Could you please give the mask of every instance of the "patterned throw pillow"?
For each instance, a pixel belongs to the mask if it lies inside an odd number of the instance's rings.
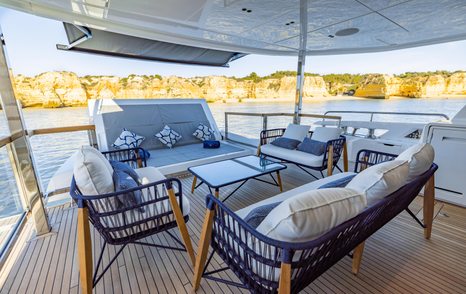
[[[167,125],[163,128],[163,130],[156,134],[155,135],[155,136],[161,143],[170,148],[172,148],[176,143],[178,141],[183,137],[173,130]]]
[[[194,131],[193,136],[203,141],[210,140],[212,136],[214,133],[214,131],[207,126],[201,123],[200,123],[196,130]]]
[[[140,146],[141,144],[145,139],[145,137],[138,135],[135,133],[124,128],[122,132],[119,136],[115,141],[112,146],[117,149],[135,148]]]

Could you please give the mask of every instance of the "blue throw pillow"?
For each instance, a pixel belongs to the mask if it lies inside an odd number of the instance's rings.
[[[252,210],[248,213],[244,219],[244,221],[250,225],[254,228],[257,228],[259,225],[271,211],[281,203],[282,202],[277,202],[269,204],[268,204],[257,207]]]
[[[123,171],[114,168],[113,177],[115,192],[117,192],[138,187],[139,185],[131,176]],[[120,208],[129,207],[136,205],[141,204],[143,200],[141,191],[133,191],[117,196],[120,203]],[[138,210],[143,213],[145,210],[142,206]]]
[[[143,160],[145,159],[149,159],[151,155],[147,150],[141,148],[141,149],[138,150],[139,157]],[[136,158],[135,154],[133,153],[132,157],[131,159],[135,160]]]
[[[115,171],[116,170],[121,171],[131,176],[136,183],[140,183],[140,180],[138,175],[134,170],[134,169],[127,164],[123,162],[116,161],[110,160],[110,164],[114,170]]]
[[[327,183],[319,187],[318,189],[331,188],[343,188],[354,178],[356,174],[351,174],[353,175],[349,175]]]
[[[320,156],[324,154],[326,150],[326,143],[310,139],[311,138],[305,138],[303,142],[298,145],[297,148],[300,151],[312,154],[318,156]]]
[[[282,138],[277,138],[277,139],[271,142],[271,144],[275,146],[284,148],[292,150],[296,149],[296,148],[301,142],[298,140],[288,138],[280,137]]]

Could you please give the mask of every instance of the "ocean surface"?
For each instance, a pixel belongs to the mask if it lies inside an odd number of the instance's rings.
[[[451,117],[459,111],[466,103],[466,98],[428,98],[420,99],[375,100],[371,99],[355,100],[336,100],[309,102],[303,104],[303,113],[322,114],[330,110],[382,111],[391,112],[430,112],[443,113]],[[87,132],[76,132],[72,133],[34,136],[30,140],[42,187],[44,192],[50,179],[62,163],[80,146],[88,143]],[[24,109],[23,113],[27,129],[33,129],[88,124],[89,118],[85,107],[78,108],[44,109]],[[22,211],[22,209],[5,146],[0,151],[0,217],[10,216]],[[293,102],[249,102],[247,103],[221,103],[209,104],[214,117],[220,129],[224,128],[224,112],[253,112],[257,113],[278,112],[292,113],[294,109]],[[235,133],[252,138],[257,138],[262,126],[261,117],[232,116],[229,120],[229,130]],[[373,120],[385,121],[416,122],[422,123],[439,119],[430,117],[395,116],[389,115],[376,115]],[[277,117],[268,119],[268,128],[285,127],[291,121],[292,117]],[[8,134],[8,128],[2,111],[0,111],[0,137]],[[343,119],[367,120],[370,115],[343,115]],[[311,119],[303,119],[301,123],[312,123]]]

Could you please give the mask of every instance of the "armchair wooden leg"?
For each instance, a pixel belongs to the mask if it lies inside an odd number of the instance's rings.
[[[344,172],[348,172],[349,171],[348,154],[347,147],[347,143],[345,142],[343,146],[343,160],[344,168]]]
[[[210,245],[213,225],[213,220],[215,213],[215,209],[207,209],[206,212],[200,238],[199,245],[197,253],[194,273],[193,280],[193,286],[195,291],[199,288],[204,268],[206,261],[207,256]]]
[[[281,264],[280,273],[279,284],[278,293],[281,294],[289,294],[291,290],[291,264],[282,262]]]
[[[432,176],[428,181],[425,186],[424,191],[424,196],[423,203],[424,201],[423,210],[423,215],[425,227],[424,231],[424,235],[426,239],[430,239],[432,230],[433,220],[434,215],[435,195],[435,186],[434,175],[432,175]]]
[[[194,175],[193,179],[191,191],[191,193],[194,193],[196,187],[197,181],[197,177],[195,176]]]
[[[327,152],[328,152],[327,167],[327,176],[331,176],[333,172],[333,147],[334,146],[330,145]]]
[[[276,173],[277,177],[277,181],[279,186],[280,192],[283,192],[283,187],[281,179],[280,173],[278,170]]]
[[[259,144],[257,148],[256,155],[259,156],[260,156],[261,152],[261,145]]]
[[[195,259],[194,252],[190,237],[188,232],[187,227],[182,214],[181,210],[177,201],[176,198],[173,188],[169,188],[171,189],[168,189],[168,193],[170,202],[180,233],[187,252],[193,266],[195,265]]]
[[[353,253],[352,268],[352,273],[356,275],[357,274],[358,274],[360,267],[363,253],[365,244],[365,242],[362,242],[356,247]]]
[[[77,239],[78,253],[80,273],[81,288],[82,292],[87,294],[92,293],[93,285],[93,265],[92,248],[92,244],[90,232],[90,227],[88,217],[88,207],[78,208]]]

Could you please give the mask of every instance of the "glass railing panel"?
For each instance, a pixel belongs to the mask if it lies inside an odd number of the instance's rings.
[[[18,223],[22,218],[25,212],[25,210],[20,197],[14,174],[10,161],[6,146],[0,147],[0,175],[1,173],[0,182],[0,254],[2,253],[10,238],[15,233],[15,229]]]

